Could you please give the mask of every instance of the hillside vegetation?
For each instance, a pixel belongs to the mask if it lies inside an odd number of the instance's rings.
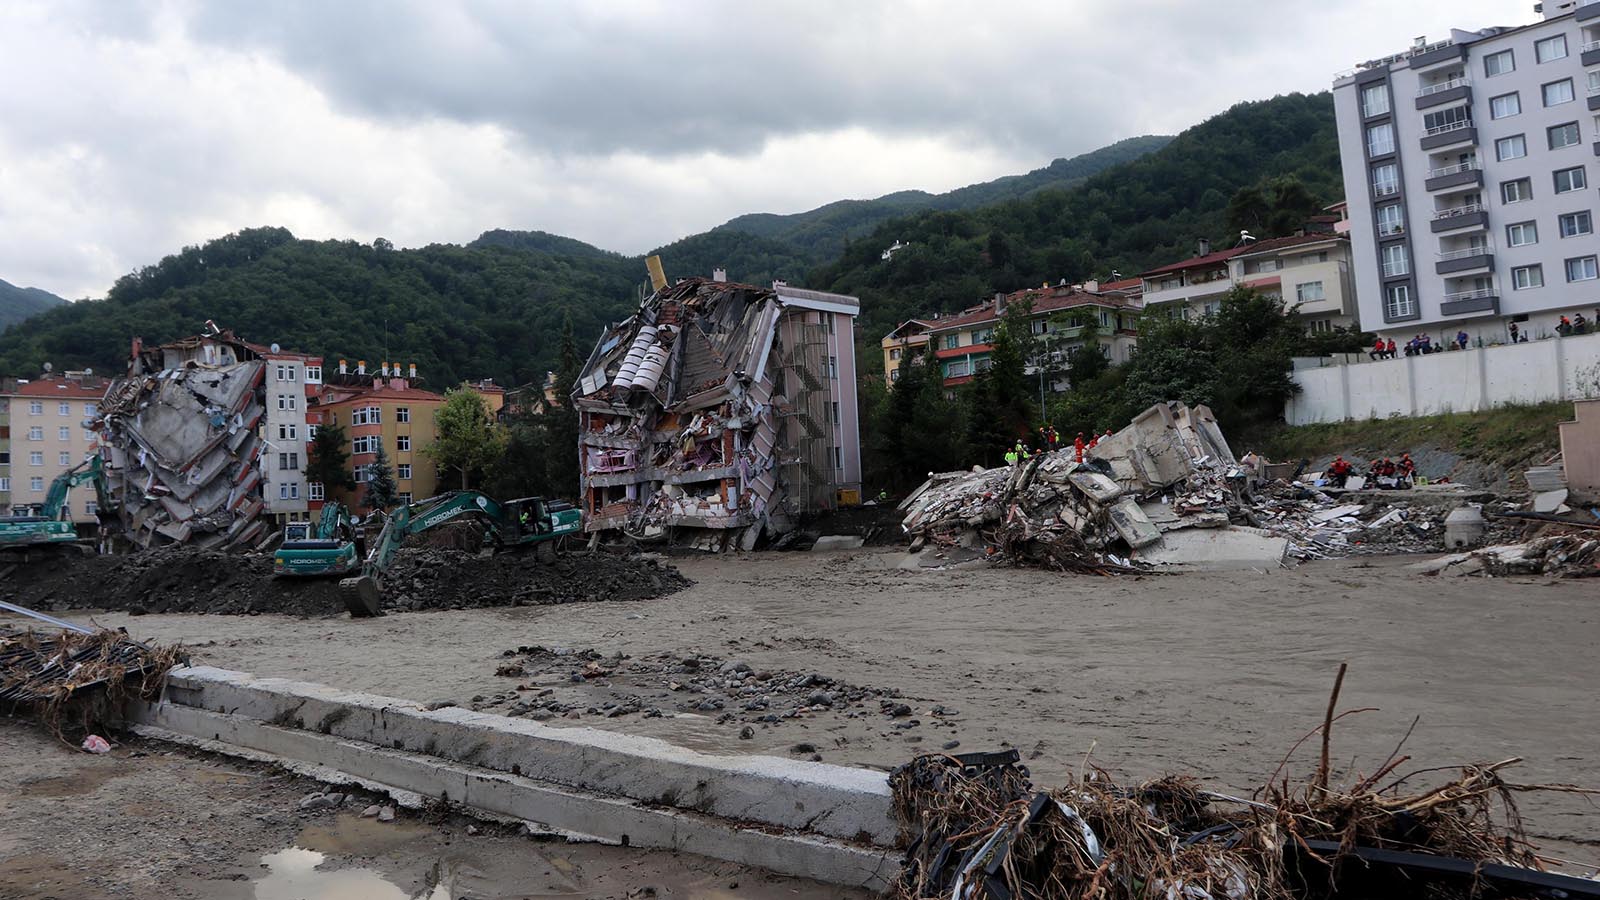
[[[5,331],[9,326],[46,310],[66,304],[67,300],[44,290],[36,288],[21,288],[0,279],[0,332]]]
[[[1508,405],[1485,411],[1410,418],[1402,417],[1279,428],[1265,443],[1264,450],[1272,459],[1309,459],[1318,464],[1338,453],[1359,460],[1427,449],[1442,451],[1510,474],[1509,483],[1521,488],[1520,470],[1544,463],[1560,450],[1557,424],[1573,419],[1573,405],[1570,401],[1534,405]]]

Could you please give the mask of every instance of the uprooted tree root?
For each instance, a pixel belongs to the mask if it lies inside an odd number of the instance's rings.
[[[0,633],[0,704],[32,714],[59,738],[66,739],[68,730],[87,732],[99,725],[121,721],[124,702],[131,698],[155,699],[159,694],[169,670],[183,659],[181,646],[151,647],[132,640],[122,632],[103,629],[87,633],[65,630],[53,633],[32,632]]]
[[[1540,870],[1542,861],[1524,833],[1513,794],[1530,790],[1595,793],[1566,785],[1523,785],[1505,781],[1500,773],[1520,760],[1461,767],[1456,778],[1417,792],[1403,790],[1415,776],[1443,770],[1427,769],[1396,776],[1394,771],[1409,758],[1394,754],[1373,773],[1345,787],[1329,787],[1325,745],[1323,763],[1309,781],[1296,785],[1285,779],[1260,789],[1253,800],[1206,791],[1197,779],[1176,775],[1131,786],[1118,785],[1105,771],[1093,767],[1062,788],[1036,793],[1015,754],[922,755],[891,773],[894,809],[908,852],[894,896],[908,900],[937,897],[1079,900],[1298,898],[1336,893],[1334,881],[1357,848],[1394,850]],[[1429,885],[1427,897],[1476,897],[1475,885]],[[1337,718],[1330,702],[1328,719],[1313,734],[1326,731]]]

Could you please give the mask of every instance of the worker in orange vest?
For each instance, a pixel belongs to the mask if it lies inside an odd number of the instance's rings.
[[[1078,432],[1074,442],[1076,462],[1082,463],[1084,459],[1084,453],[1086,446],[1083,433]]]

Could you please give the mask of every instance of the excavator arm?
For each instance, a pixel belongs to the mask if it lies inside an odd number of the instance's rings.
[[[40,514],[51,520],[58,519],[64,506],[70,490],[86,482],[92,482],[96,492],[97,503],[102,511],[110,511],[112,503],[102,465],[101,457],[97,454],[67,471],[62,473],[53,480],[49,488]]]
[[[503,521],[504,509],[485,494],[473,491],[459,491],[428,498],[398,509],[388,517],[382,530],[364,562],[361,575],[341,580],[340,586],[346,605],[352,616],[361,617],[379,615],[382,579],[406,537],[424,532],[464,516],[473,516],[484,523],[488,537],[498,543]]]

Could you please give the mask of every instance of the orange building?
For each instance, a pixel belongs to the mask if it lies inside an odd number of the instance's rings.
[[[444,396],[412,386],[416,368],[411,366],[408,377],[399,377],[400,367],[384,365],[382,374],[366,374],[364,361],[355,373],[347,373],[342,360],[339,374],[329,376],[321,404],[317,408],[322,424],[341,426],[350,442],[350,463],[357,486],[354,492],[336,488],[325,492],[321,484],[311,485],[312,500],[337,499],[356,510],[362,510],[368,466],[375,461],[380,443],[387,455],[395,476],[399,502],[408,503],[435,495],[440,490],[436,465],[420,451],[432,444],[437,434],[436,416]]]

